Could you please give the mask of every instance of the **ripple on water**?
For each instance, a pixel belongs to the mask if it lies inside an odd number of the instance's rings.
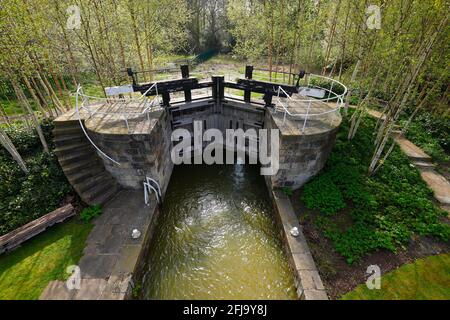
[[[143,287],[144,298],[151,299],[296,299],[292,275],[278,239],[276,229],[266,188],[258,167],[246,165],[222,166],[175,166],[148,256],[147,270]]]

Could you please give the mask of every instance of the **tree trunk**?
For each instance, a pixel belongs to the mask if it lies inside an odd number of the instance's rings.
[[[15,92],[18,99],[21,104],[27,111],[31,118],[37,132],[42,145],[43,146],[44,152],[49,153],[49,149],[41,128],[39,122],[39,121],[34,112],[29,104],[25,95],[22,89],[17,81],[14,77],[12,72],[10,70],[8,73]]]
[[[9,138],[6,133],[0,125],[0,141],[3,147],[8,151],[24,173],[28,174],[29,171],[24,161],[20,155],[12,142]]]

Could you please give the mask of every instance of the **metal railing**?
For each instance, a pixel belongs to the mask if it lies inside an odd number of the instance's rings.
[[[132,117],[138,117],[146,115],[148,120],[150,120],[150,113],[160,108],[160,99],[158,93],[157,83],[155,83],[139,98],[129,98],[121,97],[117,98],[107,97],[108,98],[88,96],[84,93],[81,85],[78,85],[75,97],[76,104],[75,108],[82,131],[88,140],[92,145],[100,154],[114,163],[120,166],[120,163],[109,156],[96,145],[88,134],[82,120],[86,120],[96,116],[112,115],[116,114],[122,117],[129,133],[130,131],[129,119]],[[146,94],[155,87],[155,89],[157,94],[153,100],[149,100]],[[88,118],[79,116],[82,109],[89,114]],[[91,100],[99,101],[104,103],[93,108],[93,104]],[[125,108],[132,103],[137,104],[132,108],[136,111],[130,111]],[[117,107],[118,111],[112,111],[111,107]],[[106,104],[110,104],[103,109],[101,108]]]
[[[305,98],[294,98],[287,93],[281,86],[278,87],[277,94],[277,103],[274,110],[274,114],[279,111],[284,112],[283,119],[283,125],[285,122],[287,116],[303,120],[301,131],[304,132],[307,124],[308,118],[322,116],[331,113],[339,111],[343,104],[347,91],[347,87],[337,80],[327,77],[313,74],[309,74],[307,79],[307,85],[300,88],[299,92],[305,92],[311,89],[317,89],[325,94],[323,98],[312,98],[309,96],[305,95]],[[336,107],[325,111],[315,112],[313,104],[316,102],[329,103],[335,100],[336,104]],[[329,89],[318,85],[311,84],[311,77],[330,82],[331,84]],[[295,107],[291,108],[292,103],[296,106],[306,107],[306,113],[302,112],[302,113],[295,112]],[[336,86],[341,86],[342,93],[334,92],[333,87],[336,91]]]
[[[162,195],[161,190],[159,183],[155,180],[149,177],[146,177],[146,181],[143,182],[144,190],[144,201],[146,205],[149,205],[149,198],[152,191],[155,193],[158,204],[160,204],[162,199]]]

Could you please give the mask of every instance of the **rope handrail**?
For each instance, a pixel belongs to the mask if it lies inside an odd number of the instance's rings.
[[[156,81],[146,92],[141,98],[135,99],[113,98],[105,98],[88,96],[84,93],[81,85],[78,85],[75,96],[76,106],[76,111],[81,128],[84,134],[93,147],[98,151],[100,155],[108,159],[114,163],[120,166],[119,162],[115,160],[100,149],[93,141],[87,132],[80,115],[80,109],[86,110],[88,113],[90,118],[96,115],[106,115],[117,114],[123,117],[128,131],[129,133],[130,129],[128,119],[130,115],[141,115],[146,114],[149,121],[150,119],[150,113],[155,105],[159,105],[159,100],[157,84]],[[113,107],[117,102],[118,104],[119,111],[100,111],[101,104],[96,110],[92,110],[87,103],[89,103],[89,99],[95,99],[109,102],[113,102]],[[135,102],[140,105],[148,103],[148,99],[145,94],[154,87],[157,93],[155,98],[149,102],[149,106],[145,106],[143,111],[130,112],[130,111],[125,112],[125,109],[130,103]],[[79,102],[79,97],[83,98],[81,104]]]
[[[80,125],[81,128],[86,137],[96,150],[102,155],[114,163],[120,166],[120,163],[113,159],[101,150],[92,140],[88,134],[84,126],[79,113],[78,100],[79,93],[83,90],[82,89],[81,85],[78,85],[77,91],[76,94],[76,110],[78,117],[78,118]],[[82,106],[84,109],[84,102],[83,100]]]
[[[339,81],[323,76],[310,74],[310,76],[314,76],[332,81],[330,89],[325,88],[315,85],[310,85],[310,77],[308,77],[308,84],[306,88],[316,88],[324,91],[325,93],[328,92],[328,98],[310,98],[304,99],[294,98],[290,95],[280,86],[278,88],[277,97],[277,101],[279,106],[276,105],[274,109],[276,113],[276,111],[284,111],[283,123],[285,124],[286,116],[304,118],[302,129],[301,129],[303,133],[305,129],[308,117],[322,116],[331,113],[338,111],[342,106],[344,98],[347,93],[347,87]],[[311,113],[311,109],[313,102],[320,102],[325,103],[331,100],[336,100],[336,108],[316,113]],[[306,113],[297,113],[289,111],[289,102],[300,103],[307,105]],[[333,87],[335,83],[336,83],[344,88],[343,92],[339,94],[333,91]],[[281,98],[287,98],[286,102],[282,102]]]

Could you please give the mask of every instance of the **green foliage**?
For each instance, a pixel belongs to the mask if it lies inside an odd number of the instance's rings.
[[[408,300],[446,300],[450,299],[450,288],[448,285],[448,276],[450,273],[450,254],[443,254],[416,260],[412,263],[404,265],[397,269],[382,276],[380,290],[372,290],[367,288],[366,284],[362,284],[352,291],[344,295],[341,299],[348,300],[391,300],[395,299]]]
[[[395,252],[397,248],[406,245],[413,234],[436,237],[444,241],[450,240],[450,226],[439,221],[445,212],[435,207],[431,201],[432,193],[421,178],[417,170],[411,167],[406,156],[396,147],[377,174],[371,178],[367,176],[367,168],[372,152],[372,134],[375,120],[365,117],[353,141],[347,141],[348,124],[345,120],[338,135],[335,147],[323,171],[316,177],[304,186],[301,199],[308,208],[317,209],[324,214],[315,219],[316,224],[333,243],[337,252],[346,258],[349,263],[353,263],[374,250],[385,249]],[[342,226],[342,215],[346,216],[350,222]]]
[[[50,281],[55,280],[65,280],[69,275],[66,271],[67,267],[78,263],[83,251],[87,237],[94,225],[81,223],[74,218],[61,224],[52,227],[43,233],[24,243],[20,247],[13,251],[0,256],[0,300],[21,299],[38,299],[42,292]]]
[[[80,216],[83,221],[87,223],[91,221],[93,219],[99,216],[102,212],[101,206],[99,205],[95,205],[85,208],[80,214]]]
[[[428,112],[424,112],[415,117],[415,118],[410,125],[406,134],[406,137],[419,146],[436,161],[443,162],[450,160],[449,154],[450,152],[450,118],[447,116],[438,116]]]
[[[293,192],[292,188],[288,187],[283,187],[282,189],[283,193],[287,195],[288,196],[292,196]]]
[[[325,213],[330,214],[335,213],[346,206],[341,193],[337,186],[333,182],[328,176],[322,175],[305,186],[301,199],[303,200],[308,208],[314,209],[318,209]]]
[[[0,235],[7,233],[33,220],[58,208],[63,198],[72,190],[54,155],[42,152],[40,143],[37,135],[33,132],[29,132],[20,125],[10,128],[8,133],[21,154],[24,158],[29,170],[29,174],[24,174],[17,165],[17,164],[3,148],[0,151]],[[46,122],[43,124],[44,132],[48,141],[52,141],[51,132],[51,123]]]

